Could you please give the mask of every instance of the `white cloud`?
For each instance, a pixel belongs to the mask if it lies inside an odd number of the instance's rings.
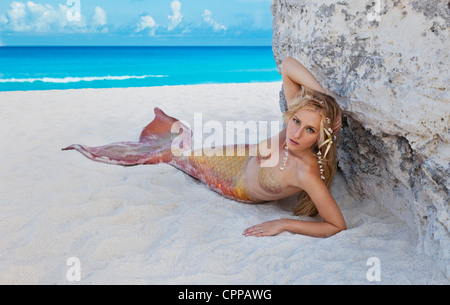
[[[26,3],[15,1],[10,4],[10,9],[4,14],[0,16],[0,24],[3,30],[7,30],[15,32],[55,32],[66,31],[69,29],[85,30],[85,20],[84,18],[77,22],[69,22],[67,19],[67,14],[68,8],[61,4],[57,9],[48,4],[41,4],[30,1]]]
[[[137,27],[136,32],[140,32],[145,30],[150,28],[149,35],[153,36],[155,33],[156,29],[158,26],[153,18],[149,15],[144,15],[146,16],[141,16],[141,20],[140,23],[137,24]]]
[[[17,1],[13,1],[10,5],[9,10],[4,14],[0,15],[0,29],[5,31],[20,32],[57,33],[71,33],[75,32],[79,33],[96,32],[98,28],[106,25],[107,16],[105,11],[101,7],[96,7],[90,24],[87,24],[86,17],[82,16],[79,12],[75,12],[75,19],[71,18],[73,14],[73,9],[61,4],[55,7],[49,4],[36,3],[32,1],[23,2]]]
[[[4,14],[2,15],[0,15],[0,30],[4,29],[9,21]]]
[[[17,2],[13,2],[10,6],[10,10],[7,11],[7,15],[2,18],[7,20],[6,24],[8,24],[10,28],[14,31],[20,31],[29,30],[29,26],[27,25],[26,18],[27,13],[26,12],[26,7],[24,3]]]
[[[225,31],[228,29],[223,25],[218,23],[211,18],[212,14],[212,12],[208,10],[205,9],[202,16],[204,21],[208,24],[213,27],[214,31],[221,31],[221,30]]]
[[[168,30],[170,31],[174,30],[177,26],[179,24],[180,24],[183,18],[183,16],[181,13],[181,3],[177,0],[175,0],[171,2],[171,7],[173,15],[168,16],[170,22],[168,26]]]
[[[107,21],[107,15],[105,11],[100,7],[95,7],[95,12],[92,18],[93,20],[93,25],[99,27],[97,26],[102,26],[106,25]]]

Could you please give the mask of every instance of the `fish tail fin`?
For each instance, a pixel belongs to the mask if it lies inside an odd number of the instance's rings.
[[[165,114],[160,108],[156,107],[154,110],[155,116],[154,120],[147,125],[143,130],[139,138],[139,142],[148,142],[153,140],[156,138],[160,138],[170,136],[172,135],[172,128],[179,120],[176,119]]]
[[[191,145],[191,132],[189,128],[178,120],[165,114],[160,108],[154,108],[155,116],[154,120],[145,127],[140,135],[139,142],[120,142],[98,147],[92,147],[76,144],[67,147],[62,149],[63,151],[72,150],[76,150],[91,160],[104,163],[126,166],[131,166],[143,164],[169,163],[173,158],[173,154],[174,150],[183,150],[190,149]]]

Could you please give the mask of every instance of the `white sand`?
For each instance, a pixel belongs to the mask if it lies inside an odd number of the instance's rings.
[[[119,141],[137,140],[142,128],[153,119],[153,108],[158,106],[170,115],[193,123],[193,112],[203,112],[203,120],[279,120],[278,95],[281,83],[205,85],[128,89],[0,92],[0,233],[0,284],[70,284],[66,277],[68,257],[78,257],[81,265],[81,284],[373,284],[365,278],[369,268],[366,261],[373,256],[380,259],[380,284],[445,284],[449,283],[430,258],[418,252],[414,234],[404,224],[371,201],[356,201],[348,194],[342,177],[337,178],[333,191],[350,229],[328,239],[320,239],[286,233],[270,238],[246,238],[240,234],[248,227],[267,220],[293,217],[289,210],[290,200],[262,205],[247,205],[222,198],[202,184],[167,165],[143,166],[128,168],[92,162],[76,152],[62,152],[60,148],[76,143],[96,146]]]

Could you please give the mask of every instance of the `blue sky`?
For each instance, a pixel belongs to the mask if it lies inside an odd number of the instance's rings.
[[[0,45],[6,46],[11,45],[267,45],[271,45],[272,37],[272,29],[271,0],[77,0],[43,0],[23,1],[1,0],[0,5]]]

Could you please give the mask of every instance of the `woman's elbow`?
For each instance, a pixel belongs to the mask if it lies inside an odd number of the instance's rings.
[[[333,226],[332,230],[326,234],[327,235],[323,237],[327,238],[333,236],[343,231],[347,230],[347,228],[345,222],[343,225]]]
[[[336,235],[338,233],[347,229],[346,223],[344,219],[341,220],[343,221],[338,222],[340,223],[336,225],[336,229],[337,231]]]
[[[284,61],[282,65],[282,69],[283,71],[287,71],[294,61],[296,61],[295,59],[291,57],[287,57]]]
[[[335,234],[339,233],[343,231],[347,230],[347,228],[345,224],[342,226],[337,227],[337,232]]]
[[[297,60],[290,56],[289,56],[285,58],[284,63],[288,63],[287,64],[294,62],[298,62]]]

